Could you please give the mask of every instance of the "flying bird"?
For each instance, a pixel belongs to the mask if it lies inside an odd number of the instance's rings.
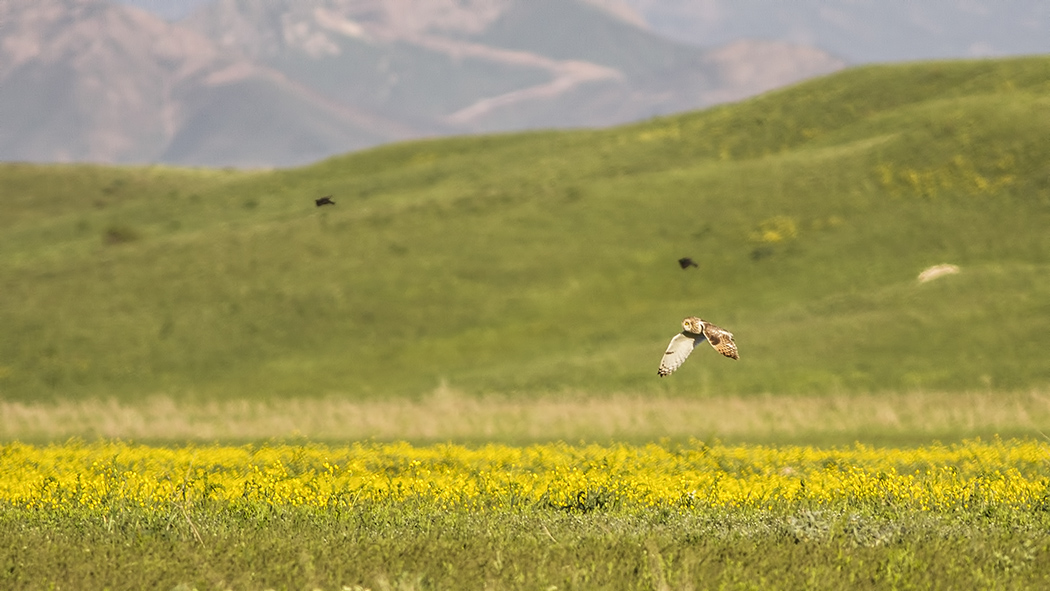
[[[662,377],[669,375],[679,368],[697,345],[706,340],[721,354],[734,360],[739,359],[738,351],[732,333],[696,317],[687,317],[682,321],[683,332],[673,337],[660,363],[658,375]]]
[[[685,269],[689,267],[698,267],[698,264],[688,257],[678,259],[678,262],[682,269]]]
[[[333,205],[336,203],[331,200],[332,195],[326,196],[314,200],[317,207],[320,207],[324,205]]]

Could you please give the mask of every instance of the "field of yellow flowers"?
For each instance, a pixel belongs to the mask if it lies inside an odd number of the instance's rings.
[[[1036,440],[974,441],[896,450],[858,445],[837,448],[708,445],[697,440],[685,445],[594,445],[540,444],[523,447],[359,443],[342,446],[277,444],[230,446],[149,447],[112,441],[41,446],[12,443],[0,446],[0,575],[3,588],[329,589],[560,588],[670,589],[675,588],[1023,588],[1050,583],[1050,444]]]
[[[362,504],[407,502],[440,509],[564,508],[584,511],[599,508],[635,513],[657,508],[747,508],[771,510],[780,506],[873,507],[886,505],[924,511],[951,512],[977,505],[1023,510],[1050,504],[1050,444],[1032,441],[976,441],[953,445],[887,450],[858,445],[839,449],[692,444],[678,447],[544,444],[520,447],[493,444],[471,449],[454,445],[415,447],[405,443],[351,445],[337,448],[323,445],[198,446],[171,448],[136,446],[118,442],[82,443],[36,447],[14,443],[1,447],[0,500],[9,506],[35,509],[76,508],[91,512],[110,512],[115,505],[155,510],[170,503],[351,509]]]

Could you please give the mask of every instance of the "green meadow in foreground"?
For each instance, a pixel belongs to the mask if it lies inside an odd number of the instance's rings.
[[[23,164],[0,164],[0,397],[14,402],[98,397],[131,401],[147,394],[198,400],[333,396],[357,400],[423,396],[443,386],[470,395],[572,394],[598,397],[619,393],[674,396],[1025,390],[1050,383],[1050,80],[1050,58],[861,67],[736,104],[604,130],[558,131],[424,141],[388,146],[290,170],[250,171]],[[742,359],[735,363],[702,349],[669,379],[655,376],[661,353],[684,316],[695,314],[735,332]],[[919,284],[920,271],[941,262],[960,266],[960,273]],[[337,205],[316,208],[313,199],[330,193]],[[680,270],[676,259],[694,257],[700,268]]]
[[[462,589],[1041,589],[1050,584],[1050,484],[1047,479],[1047,441],[999,439],[901,449],[850,446],[842,448],[727,446],[717,444],[574,446],[558,443],[525,447],[385,444],[147,447],[114,442],[77,443],[36,447],[15,443],[0,446],[0,587],[15,589],[383,590]]]
[[[970,589],[977,590],[1040,589],[1050,584],[1050,522],[1045,511],[1022,512],[970,510],[947,516],[889,507],[875,513],[804,508],[796,505],[768,510],[650,511],[628,516],[602,510],[586,513],[549,509],[527,512],[432,511],[390,506],[324,512],[308,509],[237,511],[185,509],[174,502],[156,516],[129,505],[102,516],[17,510],[0,511],[0,565],[13,588],[31,591],[42,589],[313,590],[548,589],[673,590],[758,589]]]

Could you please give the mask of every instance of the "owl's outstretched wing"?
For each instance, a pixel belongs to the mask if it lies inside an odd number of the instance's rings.
[[[673,337],[661,361],[658,372],[661,377],[669,375],[679,368],[684,362],[698,343],[704,339],[703,335],[691,337],[681,333]]]
[[[704,323],[704,335],[713,347],[720,353],[725,356],[735,360],[739,359],[738,351],[734,341],[732,333],[709,323]]]

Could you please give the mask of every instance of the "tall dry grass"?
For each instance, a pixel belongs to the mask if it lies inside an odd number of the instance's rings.
[[[374,439],[385,440],[525,443],[552,440],[605,442],[695,438],[730,442],[840,444],[857,442],[894,444],[992,435],[1041,437],[1050,431],[1050,393],[1044,391],[948,393],[922,392],[885,395],[761,396],[726,396],[701,399],[647,398],[635,395],[615,395],[608,397],[542,397],[531,401],[469,397],[443,386],[422,400],[350,401],[334,397],[263,402],[250,400],[186,402],[159,395],[137,403],[98,399],[52,403],[0,402],[0,440],[41,443],[72,438],[119,438],[146,442],[241,441],[299,438],[323,441]]]

